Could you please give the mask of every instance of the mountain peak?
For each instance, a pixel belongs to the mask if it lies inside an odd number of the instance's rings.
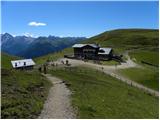
[[[14,37],[12,35],[8,33],[4,33],[3,35],[5,36],[9,36]]]
[[[1,41],[9,41],[14,40],[14,38],[11,34],[7,33],[6,33],[2,34],[1,38],[2,36]]]

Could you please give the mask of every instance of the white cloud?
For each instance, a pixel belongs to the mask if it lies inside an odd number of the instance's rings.
[[[37,27],[40,26],[46,26],[48,24],[40,22],[36,22],[32,21],[34,22],[29,22],[28,24],[29,26],[33,26]]]

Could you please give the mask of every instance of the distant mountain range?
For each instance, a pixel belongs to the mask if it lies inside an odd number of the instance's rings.
[[[36,38],[24,36],[16,36],[14,37],[8,33],[4,33],[6,34],[1,34],[1,48],[2,52],[8,53],[9,54],[18,56],[26,58],[32,58],[37,57],[51,53],[53,53],[61,50],[65,48],[70,47],[74,44],[82,41],[86,39],[85,37],[61,37],[51,36],[51,35],[47,37],[40,37]]]
[[[144,46],[153,46],[157,47],[159,43],[159,30],[155,29],[119,29],[115,30],[107,31],[98,35],[92,37],[88,39],[84,37],[58,37],[54,36],[42,37],[35,38],[26,36],[17,36],[13,37],[13,36],[7,33],[3,34],[1,34],[1,46],[2,52],[8,53],[9,54],[26,58],[32,58],[41,56],[63,50],[64,48],[71,47],[73,44],[78,43],[94,43],[99,44],[103,47],[123,48],[139,47]]]

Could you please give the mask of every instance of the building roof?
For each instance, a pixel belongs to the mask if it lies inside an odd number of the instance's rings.
[[[11,61],[11,63],[13,67],[13,68],[17,68],[27,66],[31,66],[35,65],[35,62],[31,59],[25,59],[21,60],[17,60]],[[24,63],[25,63],[25,64],[24,65]],[[16,64],[17,64],[17,65],[16,66]]]
[[[111,54],[110,53],[112,49],[113,48],[100,48],[98,54],[105,55]]]
[[[71,47],[76,48],[81,48],[87,45],[91,46],[95,48],[98,48],[99,46],[95,44],[75,44]]]

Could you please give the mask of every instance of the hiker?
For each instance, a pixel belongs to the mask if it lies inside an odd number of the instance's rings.
[[[54,68],[55,65],[53,61],[52,65]]]
[[[102,68],[102,72],[104,70],[103,66]]]
[[[42,68],[40,66],[38,70],[40,71],[38,72],[42,72]]]
[[[44,66],[44,74],[48,73],[47,72],[47,68],[45,64]]]
[[[67,61],[66,59],[66,65],[70,64],[69,63],[68,59]]]
[[[64,64],[64,61],[62,59],[61,63]]]

